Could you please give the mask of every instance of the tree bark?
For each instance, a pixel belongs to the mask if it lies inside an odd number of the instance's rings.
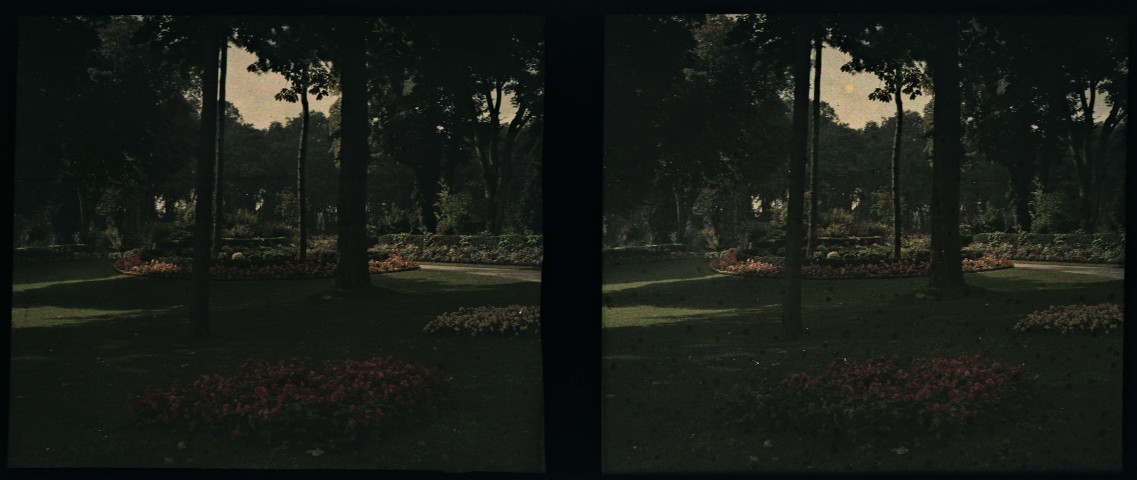
[[[892,195],[893,217],[893,259],[900,259],[902,235],[902,222],[900,180],[900,161],[904,116],[902,98],[902,87],[898,79],[894,89],[896,108],[896,126],[893,147],[891,168],[892,172]]]
[[[196,336],[210,336],[209,301],[209,280],[211,229],[212,225],[212,201],[217,127],[217,103],[211,100],[216,98],[218,82],[218,27],[215,20],[207,20],[204,34],[202,74],[202,107],[199,137],[199,146],[196,183],[195,242],[193,268],[194,293],[191,311],[192,330]]]
[[[297,184],[298,228],[299,234],[298,257],[300,261],[306,261],[307,241],[307,200],[305,194],[307,145],[309,129],[309,103],[307,95],[307,83],[303,82],[300,93],[300,100],[302,111],[301,132],[298,149],[297,172]]]
[[[820,31],[814,41],[814,53],[816,61],[814,71],[812,116],[813,114],[812,152],[810,164],[809,215],[807,249],[807,256],[811,258],[816,250],[819,210],[819,165],[820,111],[820,89],[822,66],[822,36]]]
[[[961,261],[959,228],[960,166],[963,152],[961,142],[961,79],[958,48],[959,28],[955,18],[947,18],[940,26],[940,37],[931,58],[934,118],[933,150],[932,213],[930,287],[937,289],[954,289],[964,286]]]
[[[790,160],[790,179],[786,226],[785,290],[782,319],[786,334],[792,339],[798,339],[803,332],[802,303],[802,284],[801,273],[804,254],[803,249],[803,211],[805,180],[804,170],[807,162],[808,124],[809,103],[810,39],[810,22],[804,18],[799,18],[795,38],[795,58],[793,72],[795,85],[792,130],[792,156]]]
[[[212,200],[213,204],[213,240],[211,256],[215,257],[219,256],[222,244],[223,216],[223,167],[224,163],[223,152],[226,111],[226,89],[227,67],[228,33],[227,30],[221,39],[220,51],[219,76],[217,99],[217,113],[216,162],[216,169],[215,182]]]
[[[365,32],[363,20],[358,18],[346,18],[344,22],[344,29],[340,44],[342,107],[340,178],[337,231],[338,235],[337,249],[339,258],[335,281],[336,288],[343,290],[355,290],[371,287],[366,250],[366,169],[369,158],[368,145],[368,125],[366,81]]]

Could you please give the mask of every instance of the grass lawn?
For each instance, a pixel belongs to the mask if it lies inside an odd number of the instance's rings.
[[[465,306],[540,304],[540,284],[499,277],[421,270],[371,276],[378,290],[364,298],[326,298],[319,294],[331,286],[331,279],[212,282],[211,339],[192,337],[187,319],[193,281],[128,277],[114,272],[108,259],[19,267],[13,274],[8,465],[12,467],[122,467],[477,470],[534,472],[543,469],[543,411],[540,340],[533,338],[431,336],[421,332],[423,325],[438,315]],[[181,434],[155,426],[139,426],[123,406],[127,393],[140,393],[147,385],[166,389],[174,380],[191,381],[200,374],[230,375],[246,359],[278,360],[309,355],[314,361],[385,356],[438,368],[453,378],[442,410],[422,423],[351,450],[336,450],[313,457],[302,445],[289,448],[191,433]]]
[[[910,471],[1120,470],[1122,465],[1122,331],[1107,336],[1019,334],[1010,329],[1023,316],[1052,304],[1122,302],[1122,280],[1044,270],[1011,269],[964,275],[969,288],[957,295],[924,298],[926,278],[886,280],[804,280],[804,321],[809,333],[794,343],[786,339],[779,318],[784,280],[715,275],[701,258],[675,261],[606,267],[603,273],[603,467],[605,472]],[[1044,383],[1014,423],[970,426],[959,436],[916,444],[902,437],[842,446],[832,452],[831,443],[806,432],[778,434],[734,420],[724,397],[736,387],[797,372],[819,374],[834,357],[860,361],[880,356],[956,358],[964,354],[1024,365]],[[900,455],[892,451],[902,446],[908,451]]]

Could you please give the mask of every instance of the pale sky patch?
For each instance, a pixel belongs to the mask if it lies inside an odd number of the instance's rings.
[[[293,103],[277,101],[274,97],[280,90],[289,86],[283,76],[275,73],[258,74],[247,71],[247,67],[256,61],[255,55],[241,48],[230,45],[227,62],[226,99],[237,107],[245,122],[253,124],[254,128],[263,129],[268,128],[273,121],[284,123],[287,119],[301,115],[301,106],[299,102]],[[328,114],[330,107],[337,99],[339,95],[329,95],[318,101],[309,94],[309,108],[311,113],[320,112]]]
[[[868,94],[884,84],[874,74],[868,73],[853,74],[840,71],[840,67],[848,62],[852,57],[836,49],[826,46],[822,54],[821,100],[832,106],[840,122],[847,123],[850,127],[858,129],[863,128],[867,122],[872,121],[879,123],[895,114],[895,103],[868,100]],[[906,111],[922,112],[926,103],[931,100],[931,95],[922,95],[911,101],[906,95],[903,99],[903,106]],[[810,90],[812,99],[812,84]],[[811,72],[811,84],[813,76]]]

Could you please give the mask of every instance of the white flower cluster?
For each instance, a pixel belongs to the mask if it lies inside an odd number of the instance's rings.
[[[427,333],[449,333],[468,334],[472,336],[483,335],[505,335],[520,336],[526,334],[538,335],[540,331],[540,306],[531,306],[512,305],[503,307],[460,307],[458,311],[445,313],[430,322],[422,330]]]
[[[1014,327],[1016,331],[1025,332],[1036,328],[1045,331],[1053,331],[1061,333],[1069,333],[1077,330],[1108,333],[1112,330],[1121,328],[1123,324],[1123,314],[1121,306],[1116,304],[1103,303],[1098,305],[1088,305],[1052,306],[1044,310],[1034,312],[1018,322]]]

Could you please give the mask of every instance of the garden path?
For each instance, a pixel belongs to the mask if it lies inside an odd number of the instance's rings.
[[[533,269],[503,268],[490,266],[462,265],[430,263],[420,263],[420,267],[425,270],[439,270],[484,275],[497,276],[517,279],[526,281],[541,282],[541,269]]]
[[[1094,275],[1116,279],[1124,279],[1125,268],[1114,265],[1084,264],[1070,264],[1024,261],[1014,260],[1015,268],[1039,269],[1054,270],[1070,273]]]

